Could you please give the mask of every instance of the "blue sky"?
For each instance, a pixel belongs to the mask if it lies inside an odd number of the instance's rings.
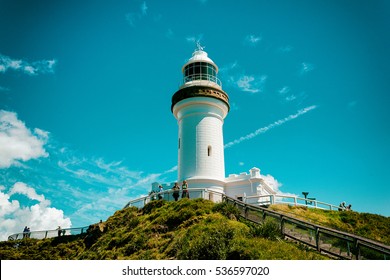
[[[71,226],[84,226],[106,218],[125,205],[127,201],[149,191],[151,182],[171,182],[176,179],[177,151],[177,123],[170,110],[171,98],[181,83],[181,67],[191,56],[198,39],[220,70],[219,77],[230,98],[231,110],[224,123],[225,158],[226,174],[246,172],[254,166],[277,183],[281,192],[299,195],[305,190],[317,200],[335,204],[345,201],[358,211],[390,215],[389,182],[387,176],[389,168],[390,114],[388,110],[390,86],[390,4],[385,1],[232,1],[213,0],[165,1],[74,1],[36,1],[0,0],[0,239],[20,230],[27,224],[34,230]]]

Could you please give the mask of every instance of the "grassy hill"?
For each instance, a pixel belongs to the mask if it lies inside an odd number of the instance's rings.
[[[386,217],[379,215],[367,213],[360,213],[352,211],[331,211],[319,209],[312,209],[300,206],[280,205],[271,205],[270,209],[287,214],[294,217],[331,228],[351,233],[360,236],[374,240],[390,246],[390,217]]]
[[[262,225],[256,225],[240,220],[236,209],[232,206],[224,203],[217,204],[201,199],[188,200],[184,199],[177,202],[154,201],[146,205],[143,209],[129,208],[118,211],[106,221],[100,224],[92,225],[86,234],[74,236],[65,236],[42,240],[30,239],[0,242],[0,259],[7,259],[270,259],[298,259],[302,260],[311,259],[327,259],[327,257],[303,246],[281,239],[279,226],[272,222],[267,222]],[[364,219],[358,214],[350,214],[345,219],[343,212],[336,212],[318,213],[312,210],[292,209],[279,209],[308,217],[314,214],[316,219],[323,219],[334,225],[338,219],[344,219],[343,224],[347,224],[350,229],[364,232],[365,225],[370,227],[370,218],[368,224],[360,226]],[[389,235],[389,218],[381,217],[374,235],[388,241]],[[332,219],[324,218],[331,213],[340,217]],[[300,211],[306,211],[303,215]]]

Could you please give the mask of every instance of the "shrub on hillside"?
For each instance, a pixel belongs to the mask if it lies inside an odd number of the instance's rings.
[[[281,238],[282,238],[280,224],[272,219],[266,219],[263,223],[259,224],[252,223],[252,222],[245,223],[249,226],[251,235],[255,237],[260,237],[265,238],[271,240],[277,240]]]
[[[249,232],[248,228],[244,225],[238,222],[229,220],[218,214],[212,214],[211,217],[204,220],[199,223],[192,226],[188,229],[185,232],[182,236],[177,237],[175,246],[177,259],[208,260],[223,260],[228,258],[231,247],[231,242],[236,238],[242,236],[246,236]]]
[[[142,209],[143,213],[146,214],[150,214],[153,210],[154,209],[159,208],[166,204],[168,202],[164,200],[155,200],[146,204]]]
[[[228,217],[230,220],[233,215],[237,221],[238,220],[240,216],[240,212],[239,212],[238,208],[233,205],[226,202],[222,202],[214,205],[215,206],[211,209],[215,212],[218,212],[227,217]]]

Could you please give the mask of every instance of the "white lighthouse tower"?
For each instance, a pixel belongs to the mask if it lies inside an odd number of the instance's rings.
[[[228,96],[222,89],[221,82],[217,77],[218,69],[217,65],[211,60],[201,46],[198,44],[196,49],[192,56],[182,68],[183,76],[183,83],[178,91],[173,95],[171,110],[178,122],[178,181],[187,180],[190,188],[199,187],[215,188],[223,191],[225,178],[224,153],[223,128],[224,120],[229,111],[229,100]]]
[[[229,111],[229,97],[222,89],[222,84],[217,77],[218,67],[198,43],[197,48],[182,68],[183,82],[179,89],[172,97],[171,110],[178,123],[178,182],[187,181],[189,188],[204,188],[211,189],[242,200],[247,197],[271,194],[275,194],[273,187],[267,184],[264,176],[260,174],[260,169],[255,167],[249,170],[249,173],[231,174],[225,178],[223,127],[224,120]],[[261,202],[261,198],[257,202]]]

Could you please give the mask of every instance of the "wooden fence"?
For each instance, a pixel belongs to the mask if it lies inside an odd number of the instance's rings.
[[[262,224],[266,221],[273,221],[278,224],[283,237],[304,244],[321,252],[342,259],[381,259],[388,260],[390,257],[390,246],[365,238],[352,234],[329,228],[309,222],[259,206],[248,204],[230,197],[224,196],[223,200],[233,205],[239,209],[242,217],[250,221],[258,224]]]

